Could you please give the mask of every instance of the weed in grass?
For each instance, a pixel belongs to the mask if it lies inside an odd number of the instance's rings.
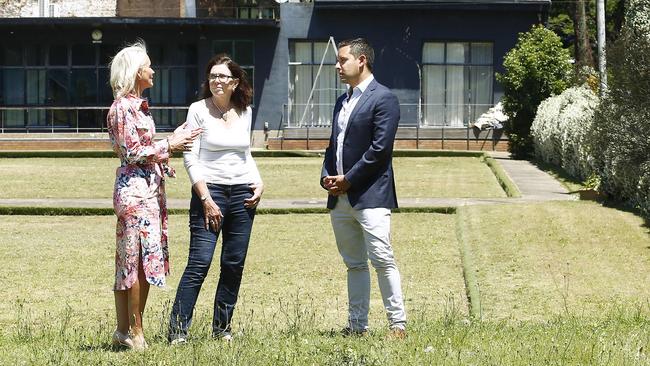
[[[566,316],[570,315],[569,306],[569,298],[570,294],[569,287],[569,271],[570,265],[567,261],[565,264],[565,269],[562,273],[562,282],[560,285],[551,270],[551,266],[550,263],[547,267],[549,270],[549,276],[552,278],[554,287],[557,292],[561,298],[562,302],[562,308]]]
[[[286,321],[287,327],[286,332],[289,334],[296,334],[302,329],[316,329],[316,318],[314,298],[309,294],[305,295],[306,301],[300,296],[301,289],[298,288],[294,296],[290,297],[290,301],[285,301],[281,298],[278,299],[279,303],[279,310]]]
[[[462,317],[462,312],[458,305],[456,301],[456,297],[451,293],[447,293],[444,298],[443,303],[444,301],[442,317],[442,322],[444,326],[450,326],[455,323],[459,321]]]
[[[24,300],[19,300],[16,302],[17,312],[17,316],[15,336],[20,341],[28,341],[32,339],[32,325],[31,312],[29,308],[24,305],[26,305]]]

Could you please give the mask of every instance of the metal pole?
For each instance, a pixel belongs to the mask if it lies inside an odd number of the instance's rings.
[[[307,105],[301,117],[299,125],[301,126],[304,122],[305,117],[313,96],[316,85],[316,83],[319,79],[320,74],[323,67],[324,62],[326,58],[327,52],[331,44],[332,45],[335,56],[337,52],[336,44],[333,36],[330,36],[325,50],[322,56],[319,68],[316,75],[314,79],[314,85],[313,85],[307,100]]]
[[[600,81],[600,94],[601,98],[606,92],[607,86],[606,57],[606,52],[605,48],[606,44],[605,21],[605,0],[597,0],[597,29],[598,51],[598,58]]]

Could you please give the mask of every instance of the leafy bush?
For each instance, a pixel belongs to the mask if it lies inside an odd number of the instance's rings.
[[[552,95],[557,95],[567,88],[571,77],[572,67],[568,50],[562,48],[562,42],[556,34],[540,25],[536,25],[528,32],[519,34],[519,38],[515,47],[506,54],[504,60],[505,74],[497,74],[497,80],[504,86],[504,95],[503,102],[505,113],[510,117],[505,126],[505,131],[509,137],[509,149],[513,156],[521,158],[529,156],[533,151],[533,146],[530,128],[535,116],[538,107],[541,102]]]
[[[585,180],[593,174],[587,141],[588,132],[592,127],[595,112],[598,106],[599,100],[597,96],[586,83],[581,86],[569,88],[559,95],[544,100],[539,106],[536,117],[531,128],[531,133],[533,137],[536,157],[545,162],[560,166],[571,175],[581,180]]]
[[[626,21],[617,42],[611,50],[608,59],[610,74],[610,83],[608,92],[596,114],[594,125],[589,137],[591,147],[595,158],[595,167],[601,179],[601,187],[606,193],[630,202],[644,213],[646,217],[650,217],[650,107],[650,32],[650,0],[631,0],[626,11]]]

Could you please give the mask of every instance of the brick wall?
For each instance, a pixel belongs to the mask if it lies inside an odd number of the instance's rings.
[[[39,150],[113,150],[107,136],[88,137],[84,135],[69,134],[68,136],[44,134],[30,135],[6,134],[0,141],[0,151]],[[469,146],[466,140],[420,140],[418,144],[413,140],[396,140],[394,145],[395,149],[455,150],[486,151],[507,151],[508,145],[506,140],[499,141],[493,148],[491,141],[469,141]],[[268,150],[323,150],[327,148],[329,140],[321,139],[307,141],[306,139],[292,139],[268,138]],[[156,138],[164,138],[167,134],[159,133]]]
[[[53,139],[48,140],[42,139],[35,139],[29,140],[25,139],[23,140],[14,140],[8,141],[0,140],[0,151],[68,151],[91,150],[109,151],[113,149],[109,140],[91,140]]]
[[[184,0],[117,0],[117,16],[122,17],[184,17]]]
[[[419,142],[415,140],[395,140],[394,149],[415,149],[438,150],[459,150],[482,151],[507,151],[509,141],[505,140],[498,141],[493,147],[492,141],[472,140],[468,141],[464,140],[420,140]],[[328,147],[329,140],[311,140],[308,142],[304,139],[285,139],[283,142],[282,138],[270,138],[268,141],[268,150],[323,150]]]
[[[58,17],[115,17],[117,0],[104,0],[100,1],[88,0],[49,0],[49,4],[54,5],[58,8]],[[0,0],[0,18],[33,17],[39,17],[39,2],[34,0]]]
[[[25,0],[0,0],[0,17],[5,18],[12,18],[20,17],[22,9],[28,4],[32,2]]]

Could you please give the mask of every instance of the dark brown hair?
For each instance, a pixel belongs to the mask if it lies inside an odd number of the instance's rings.
[[[247,73],[235,62],[226,54],[219,54],[210,59],[207,65],[205,75],[205,80],[202,84],[200,99],[205,99],[210,97],[213,95],[209,86],[209,75],[213,66],[222,64],[226,65],[231,72],[234,78],[238,79],[238,85],[231,97],[231,102],[239,112],[244,111],[252,102],[253,90],[248,79]]]
[[[350,52],[354,57],[358,59],[363,54],[366,58],[366,63],[370,71],[372,71],[375,57],[373,48],[367,39],[363,38],[357,38],[353,39],[348,39],[341,41],[338,45],[339,48],[350,46]]]

